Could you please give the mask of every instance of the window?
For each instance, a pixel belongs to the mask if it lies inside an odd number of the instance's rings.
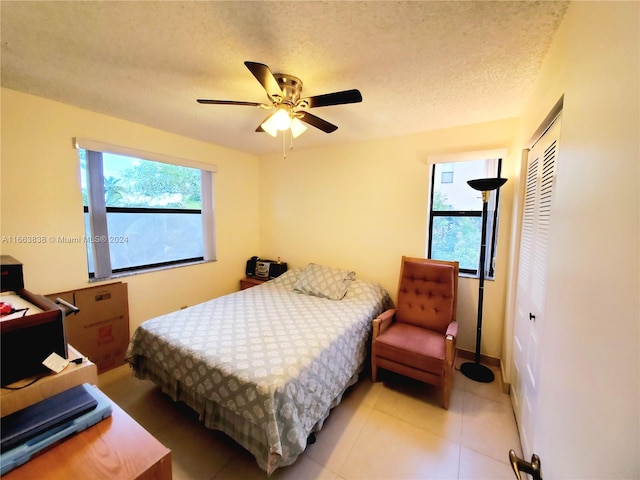
[[[206,169],[181,164],[191,162],[163,157],[161,162],[150,158],[158,155],[115,147],[110,149],[126,153],[109,151],[101,145],[82,148],[84,142],[79,141],[79,149],[89,278],[102,279],[125,273],[215,259],[213,236],[214,231],[212,189],[212,165]]]
[[[460,265],[460,272],[477,275],[480,253],[482,221],[482,203],[481,192],[472,189],[466,182],[472,179],[500,176],[501,159],[497,158],[464,161],[456,159],[456,161],[445,161],[437,162],[432,165],[431,180],[427,256],[433,259],[458,261]],[[493,260],[495,253],[499,191],[492,191],[488,204],[486,270],[486,277],[493,278]]]

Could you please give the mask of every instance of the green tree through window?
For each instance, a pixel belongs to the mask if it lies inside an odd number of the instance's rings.
[[[482,206],[481,194],[468,186],[467,181],[476,178],[483,178],[488,176],[486,172],[491,170],[491,164],[500,164],[499,160],[477,160],[464,162],[433,164],[431,179],[431,191],[427,257],[442,260],[459,261],[460,271],[464,273],[477,274],[478,270],[481,234]],[[449,174],[443,183],[442,171]],[[494,229],[490,229],[490,237],[494,238]],[[488,271],[488,277],[492,276],[492,271]],[[489,225],[496,225],[494,220]],[[492,248],[488,252],[492,252],[496,249]]]
[[[87,242],[88,268],[90,278],[107,278],[115,273],[152,268],[156,268],[211,259],[211,252],[205,252],[205,237],[210,244],[213,233],[213,224],[206,226],[202,211],[212,212],[212,200],[203,203],[203,185],[207,182],[211,183],[211,172],[197,168],[109,153],[79,149],[85,218],[85,227]],[[89,188],[97,189],[95,194],[104,199],[104,204],[99,200],[91,209]]]

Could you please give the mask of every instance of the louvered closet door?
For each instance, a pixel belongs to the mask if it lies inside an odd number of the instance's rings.
[[[531,149],[528,156],[524,205],[518,271],[518,278],[513,346],[514,376],[512,383],[512,399],[520,433],[523,451],[525,458],[533,453],[535,438],[536,406],[538,394],[539,360],[540,347],[545,326],[544,310],[545,306],[548,239],[551,219],[551,209],[555,182],[560,122],[559,116],[553,124]]]

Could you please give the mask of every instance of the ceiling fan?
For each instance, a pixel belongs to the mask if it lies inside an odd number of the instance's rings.
[[[278,130],[286,130],[290,128],[293,136],[296,137],[307,129],[302,122],[318,128],[326,133],[330,133],[336,130],[337,126],[308,112],[307,109],[319,107],[362,102],[362,94],[356,89],[342,91],[309,97],[301,98],[302,84],[300,79],[291,75],[277,73],[273,74],[267,65],[255,62],[245,61],[245,65],[264,88],[269,99],[269,103],[222,100],[197,99],[197,103],[206,104],[255,106],[266,110],[276,108],[275,112],[269,115],[257,128],[256,132],[265,131],[275,137]]]

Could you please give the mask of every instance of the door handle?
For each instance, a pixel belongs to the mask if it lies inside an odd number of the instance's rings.
[[[536,316],[534,315],[530,312],[529,315],[529,320],[533,320],[535,321]]]
[[[521,473],[523,472],[533,476],[533,480],[542,480],[542,476],[540,458],[535,454],[532,455],[530,463],[518,457],[513,449],[509,451],[509,457],[511,465],[517,479],[522,480]]]

